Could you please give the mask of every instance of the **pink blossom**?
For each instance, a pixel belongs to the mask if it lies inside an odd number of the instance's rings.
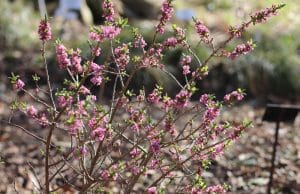
[[[91,81],[94,85],[99,86],[100,86],[103,80],[102,76],[99,74],[95,74],[91,79]]]
[[[83,126],[82,127],[82,123],[80,119],[75,119],[75,121],[69,126],[69,130],[68,131],[70,135],[75,136],[78,132]]]
[[[31,106],[27,107],[27,108],[26,112],[29,117],[36,118],[37,116],[37,110],[34,106]]]
[[[255,45],[250,41],[244,44],[241,44],[237,45],[235,49],[230,53],[228,53],[226,54],[228,58],[232,59],[233,60],[238,57],[238,56],[247,54],[248,53],[254,49]]]
[[[230,102],[235,100],[240,101],[244,98],[244,94],[240,91],[234,91],[229,94],[226,94],[224,97],[224,101],[226,102]]]
[[[109,175],[109,171],[108,170],[104,170],[100,172],[100,175],[102,179],[106,181],[107,179],[108,181]]]
[[[189,64],[192,62],[192,57],[188,55],[186,56],[184,56],[180,62],[180,65],[182,65],[183,75],[187,75],[187,74],[191,73]]]
[[[161,16],[159,24],[156,27],[156,32],[162,34],[164,33],[165,29],[166,22],[170,20],[172,16],[174,10],[171,4],[171,1],[169,0],[165,0],[162,5],[161,9],[162,13],[162,16]]]
[[[181,68],[183,68],[183,75],[186,75],[190,73],[191,71],[190,72],[190,67],[191,66],[185,65]]]
[[[220,111],[219,108],[215,107],[217,106],[213,106],[208,108],[207,108],[203,115],[202,119],[203,121],[203,123],[208,123],[209,121],[209,123],[213,121],[220,115]]]
[[[163,102],[162,108],[163,108],[167,110],[173,106],[174,105],[174,101],[170,98],[168,97],[164,97]]]
[[[110,39],[114,39],[121,31],[122,30],[118,27],[114,26],[103,26],[101,27],[102,31],[102,34],[104,38]]]
[[[137,175],[140,171],[140,168],[137,166],[131,166],[129,167],[131,172],[133,175]]]
[[[62,44],[58,44],[56,47],[56,56],[58,61],[58,65],[60,69],[67,69],[71,64],[71,62],[69,58],[68,57],[67,51],[64,45]]]
[[[77,49],[75,52],[74,50],[71,56],[71,66],[70,68],[72,73],[77,74],[82,73],[83,69],[83,67],[81,65],[81,59],[82,61],[80,54],[81,50],[80,52],[80,49]]]
[[[85,95],[90,94],[90,90],[84,86],[82,86],[80,87],[78,92],[81,94]]]
[[[150,150],[155,154],[159,154],[161,146],[160,148],[160,142],[157,140],[151,142]]]
[[[99,127],[97,128],[92,131],[92,136],[98,140],[99,141],[103,141],[105,137],[106,131],[106,129],[102,127]]]
[[[91,118],[90,120],[89,118],[88,125],[90,129],[95,129],[98,123],[96,119],[97,118]]]
[[[186,90],[182,90],[175,96],[174,103],[177,109],[178,108],[183,108],[187,106],[188,104],[189,99],[191,95],[191,93]]]
[[[277,10],[282,7],[280,5],[276,6],[277,5],[272,5],[272,7],[268,8],[266,8],[255,13],[251,15],[252,20],[254,25],[257,23],[261,23],[266,21],[268,18],[277,14]]]
[[[22,90],[25,85],[25,84],[21,79],[17,79],[17,80],[13,86],[14,89],[17,90]]]
[[[204,23],[199,20],[196,20],[195,23],[195,27],[196,31],[200,37],[200,38],[203,42],[208,43],[210,42],[210,37],[208,28],[204,25]]]
[[[174,33],[177,40],[178,44],[184,43],[185,37],[186,37],[184,29],[181,28],[177,26],[175,27],[173,27]],[[185,43],[184,46],[186,46]]]
[[[123,44],[123,45],[118,47],[114,49],[115,61],[119,67],[121,71],[122,70],[125,70],[126,66],[129,62],[130,58],[129,56],[129,52],[128,45],[127,44]]]
[[[178,43],[177,39],[175,37],[171,37],[169,38],[162,44],[166,47],[176,47],[176,46]]]
[[[93,31],[92,30],[89,34],[89,38],[90,40],[99,42],[102,41],[103,37],[102,37],[99,35],[97,35],[99,34]]]
[[[133,44],[135,48],[144,48],[148,45],[147,44],[144,39],[141,35],[140,35],[136,37],[133,43]]]
[[[210,101],[210,98],[208,94],[203,94],[202,96],[201,94],[200,101],[200,102],[206,106],[207,106]]]
[[[103,66],[99,66],[99,65],[93,62],[89,62],[89,71],[92,73],[100,73],[103,68]]]
[[[134,158],[138,157],[141,152],[138,148],[134,148],[130,153],[130,155],[133,159]]]
[[[111,0],[105,0],[103,3],[102,7],[103,9],[103,17],[107,20],[105,21],[113,22],[114,20],[115,11],[113,7],[113,4]]]
[[[58,102],[58,106],[61,108],[63,108],[69,105],[73,102],[73,100],[72,96],[58,96],[57,98]]]
[[[160,95],[159,95],[157,90],[155,89],[153,92],[148,95],[147,99],[150,103],[157,104],[158,103],[160,99]]]
[[[115,38],[119,33],[120,35],[121,29],[119,27],[107,25],[108,26],[100,26],[100,29],[98,29],[95,31],[91,31],[89,34],[89,38],[94,41],[100,42],[104,40],[104,39],[108,39],[111,40]]]
[[[77,105],[76,114],[83,115],[88,115],[88,114],[86,110],[85,102],[86,101],[82,100],[78,102],[77,101]]]
[[[99,56],[101,53],[101,48],[97,47],[93,47],[95,48],[92,48],[92,54],[95,56]]]
[[[156,187],[151,187],[147,189],[147,194],[158,194],[158,193],[156,189]]]
[[[154,160],[151,160],[149,167],[150,169],[154,169],[158,168],[158,166],[160,162],[160,161],[156,159],[152,159]]]
[[[180,63],[182,66],[187,65],[189,65],[191,63],[192,59],[192,57],[188,55],[186,56],[184,56],[180,62]]]
[[[205,190],[206,193],[216,193],[221,194],[226,193],[226,189],[224,187],[220,185],[217,185],[213,186],[208,186]]]
[[[41,115],[38,119],[39,123],[39,124],[45,127],[49,125],[49,121],[44,113],[42,114]]]
[[[51,40],[52,36],[51,29],[49,22],[46,20],[41,20],[38,28],[39,39],[44,42]]]

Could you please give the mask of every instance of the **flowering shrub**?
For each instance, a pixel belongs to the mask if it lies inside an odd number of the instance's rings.
[[[250,123],[244,122],[239,124],[219,121],[218,117],[222,107],[243,99],[245,93],[240,89],[224,96],[223,100],[219,101],[211,94],[203,94],[198,101],[191,103],[190,99],[197,89],[196,82],[204,78],[208,71],[208,63],[214,56],[222,56],[234,59],[253,50],[254,45],[251,41],[237,46],[233,51],[226,51],[225,46],[233,39],[240,36],[249,26],[265,21],[270,15],[274,15],[284,5],[277,5],[251,15],[250,20],[238,27],[231,27],[229,31],[229,37],[223,44],[215,45],[208,28],[198,19],[194,19],[196,32],[199,36],[199,41],[212,47],[212,52],[207,59],[201,60],[193,51],[186,38],[185,30],[173,24],[174,36],[168,38],[161,43],[156,41],[156,37],[165,33],[167,23],[171,19],[173,11],[172,0],[166,0],[161,7],[162,14],[159,21],[154,30],[153,42],[146,42],[141,34],[134,27],[132,42],[123,42],[116,39],[123,29],[128,27],[126,20],[116,17],[111,0],[105,0],[103,6],[106,21],[103,25],[91,27],[89,35],[90,56],[82,58],[80,49],[67,49],[61,41],[56,41],[56,49],[57,65],[61,71],[66,71],[69,75],[64,82],[62,88],[53,89],[47,65],[45,45],[53,39],[48,19],[42,20],[38,28],[38,32],[42,45],[42,55],[44,62],[47,81],[47,91],[41,89],[38,85],[39,78],[36,74],[33,78],[37,86],[36,90],[48,96],[47,100],[42,98],[26,89],[26,85],[19,76],[13,74],[10,78],[15,90],[24,92],[42,106],[37,107],[33,104],[29,104],[19,101],[14,101],[11,107],[14,112],[18,110],[47,129],[48,133],[45,139],[34,134],[22,127],[15,125],[45,144],[44,155],[44,180],[40,179],[41,187],[37,189],[46,193],[54,192],[67,185],[83,193],[108,191],[113,186],[128,193],[137,191],[136,184],[151,172],[156,176],[142,191],[153,194],[166,192],[183,193],[226,193],[227,187],[220,185],[207,186],[202,178],[202,170],[206,168],[209,161],[221,155],[226,147],[232,142],[239,138]],[[160,68],[176,82],[181,89],[174,97],[167,95],[161,86],[157,86],[149,95],[143,90],[136,94],[129,89],[129,84],[137,72],[145,68]],[[181,47],[186,51],[180,62],[185,80],[184,84],[178,81],[174,75],[167,70],[162,62],[164,52],[175,47]],[[108,81],[109,74],[114,76],[113,94],[109,105],[99,104],[96,96],[90,91],[91,87],[100,87]],[[52,136],[58,129],[67,132],[71,140],[69,149],[61,150],[52,140]],[[95,57],[101,57],[101,44],[106,41],[110,42],[111,48],[111,56],[106,59],[104,64],[98,64],[94,62]],[[59,176],[64,177],[64,185],[55,186],[54,181]],[[192,69],[191,63],[197,63],[197,68]],[[117,90],[117,83],[120,83],[121,88]],[[63,176],[67,172],[72,176]],[[134,68],[128,68],[129,63]]]

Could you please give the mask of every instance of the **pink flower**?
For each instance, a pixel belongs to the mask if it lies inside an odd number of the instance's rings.
[[[240,101],[244,98],[244,93],[243,95],[242,91],[234,91],[229,94],[226,94],[223,99],[224,99],[225,102],[230,102],[235,100]]]
[[[80,119],[76,119],[69,127],[69,130],[68,131],[70,135],[75,136],[78,132],[83,126],[81,121]]]
[[[150,103],[157,104],[159,102],[160,98],[159,93],[158,95],[157,90],[155,90],[150,94],[148,95],[147,99]]]
[[[99,127],[95,129],[92,131],[92,136],[98,140],[99,141],[103,141],[105,137],[106,131],[106,129],[101,127]]]
[[[171,1],[169,0],[165,0],[163,3],[162,8],[161,6],[162,15],[160,19],[160,21],[158,25],[156,27],[156,33],[158,33],[163,34],[165,30],[165,28],[166,22],[170,20],[172,16],[174,10],[172,6],[171,5]]]
[[[105,0],[103,3],[102,7],[103,9],[103,16],[107,21],[112,22],[114,21],[114,17],[115,13],[113,6],[113,4],[111,0]]]
[[[186,56],[184,56],[180,62],[180,63],[182,66],[187,65],[189,65],[191,63],[192,59],[192,57],[188,55]]]
[[[102,85],[101,84],[103,79],[101,75],[99,74],[97,74],[93,76],[90,81],[95,85],[98,86]]]
[[[80,87],[78,92],[81,94],[85,95],[90,94],[90,90],[84,86],[82,86]]]
[[[144,39],[141,35],[140,35],[136,37],[133,43],[133,44],[135,48],[144,48],[148,45],[147,44]]]
[[[191,93],[186,90],[181,90],[175,97],[174,103],[177,109],[178,108],[183,108],[187,106],[189,98],[191,97]]]
[[[100,175],[103,180],[108,180],[109,176],[109,171],[108,170],[104,170],[100,172]]]
[[[123,45],[118,47],[114,49],[115,61],[119,67],[121,71],[122,70],[125,70],[126,66],[129,62],[130,61],[128,45],[127,44],[123,44]]]
[[[256,44],[254,44],[250,41],[248,41],[248,42],[244,44],[240,44],[236,46],[236,48],[230,53],[226,53],[227,57],[233,60],[238,57],[238,56],[247,54],[248,53],[254,49],[255,45]]]
[[[58,102],[58,106],[61,108],[63,108],[69,105],[73,102],[73,100],[72,96],[58,96],[57,98]]]
[[[71,62],[69,58],[68,57],[67,51],[64,45],[62,44],[58,44],[56,47],[56,55],[58,63],[59,68],[62,69],[67,69],[71,64]]]
[[[51,28],[49,22],[46,20],[41,20],[38,28],[39,39],[44,42],[51,40],[52,35],[51,30]]]
[[[70,68],[71,72],[75,74],[79,74],[82,73],[83,69],[83,67],[81,65],[81,59],[82,61],[80,54],[81,50],[80,52],[80,49],[77,49],[75,52],[74,50],[71,56],[71,61],[72,63]]]
[[[27,108],[26,112],[29,117],[36,118],[37,116],[37,110],[34,106],[31,106],[27,107]]]
[[[203,94],[202,96],[201,94],[200,101],[200,102],[206,106],[208,106],[208,104],[210,101],[211,103],[210,98],[208,94]]]
[[[221,194],[226,193],[226,189],[224,187],[220,185],[217,185],[213,186],[208,186],[205,190],[206,193],[216,193]]]
[[[181,68],[183,68],[183,75],[186,75],[190,73],[191,71],[190,72],[190,67],[191,66],[185,65]]]
[[[137,166],[129,166],[129,168],[131,172],[133,175],[137,175],[140,171],[140,168]]]
[[[257,23],[261,23],[266,21],[268,18],[277,14],[277,10],[281,8],[283,6],[279,5],[272,5],[272,7],[268,8],[266,8],[255,13],[251,15],[252,21],[254,26]]]
[[[121,29],[119,27],[107,25],[108,26],[101,26],[100,28],[90,32],[89,34],[89,38],[94,41],[99,42],[104,41],[102,40],[107,39],[111,40],[115,38],[121,31]]]
[[[158,140],[154,140],[156,141],[151,142],[150,149],[154,154],[159,154],[160,152],[160,142]]]
[[[23,89],[24,85],[25,86],[24,82],[20,79],[17,79],[16,83],[13,85],[13,87],[15,90],[19,90]]]
[[[122,30],[118,27],[114,26],[103,26],[101,27],[102,31],[102,34],[104,38],[110,39],[110,40],[115,38],[121,31]]]
[[[203,123],[211,122],[213,121],[219,116],[220,112],[219,108],[215,107],[217,106],[213,106],[209,108],[207,108],[207,109],[204,113],[203,117],[202,120],[203,118]]]
[[[133,158],[134,158],[138,157],[141,151],[137,148],[135,148],[130,152],[130,156]]]
[[[102,37],[95,32],[93,31],[92,30],[89,34],[89,38],[90,40],[99,42],[102,41]]]
[[[147,189],[147,194],[157,194],[158,193],[156,189],[156,187],[151,187]]]
[[[204,25],[204,23],[199,20],[196,20],[195,23],[195,27],[196,31],[200,37],[200,38],[203,42],[208,43],[211,41],[210,38],[209,32],[208,28]]]
[[[97,47],[93,47],[95,48],[92,48],[92,54],[96,56],[99,56],[101,53],[101,48]]]
[[[103,68],[103,66],[99,66],[99,65],[93,62],[89,62],[89,71],[92,73],[100,73]]]
[[[48,126],[49,125],[49,121],[44,113],[42,114],[41,115],[38,119],[39,123],[39,124],[43,126],[44,127]]]
[[[166,47],[176,47],[176,46],[178,43],[177,39],[175,37],[171,37],[169,38],[162,44]]]
[[[173,106],[174,105],[174,101],[170,98],[168,97],[164,97],[163,102],[163,106],[161,107],[167,110]]]

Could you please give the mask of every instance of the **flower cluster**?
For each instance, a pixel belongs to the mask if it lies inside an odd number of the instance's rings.
[[[81,50],[77,48],[77,50],[75,51],[72,50],[71,59],[71,64],[70,69],[73,74],[79,74],[83,72],[83,68],[81,64],[81,60],[82,60],[80,55],[81,51]]]
[[[22,90],[25,85],[25,84],[21,79],[17,79],[13,86],[14,89],[17,90]]]
[[[164,34],[163,33],[165,32],[165,28],[166,22],[170,20],[172,16],[174,10],[171,4],[172,0],[165,0],[163,3],[161,10],[162,12],[162,16],[161,16],[159,24],[156,27],[156,33]]]
[[[125,70],[127,64],[129,63],[130,59],[129,53],[129,49],[127,44],[124,44],[114,49],[114,54],[115,60],[117,64],[117,65],[120,69],[121,70]]]
[[[90,33],[89,32],[89,36],[90,40],[98,42],[101,42],[106,39],[111,40],[115,38],[121,31],[120,27],[108,25],[106,26],[94,27]]]
[[[44,42],[51,40],[52,36],[51,27],[49,22],[45,19],[46,20],[41,20],[40,25],[39,23],[38,31],[39,39]]]
[[[103,67],[93,62],[89,62],[89,70],[92,76],[91,80],[90,80],[94,85],[99,86],[100,86],[103,80],[102,73]]]
[[[194,23],[195,21],[195,27],[196,31],[198,34],[200,38],[204,43],[208,43],[212,41],[212,39],[210,37],[208,28],[205,26],[203,22],[199,20],[195,20]]]
[[[63,44],[59,43],[56,46],[56,55],[58,63],[59,68],[62,69],[67,69],[71,64],[71,62],[69,58],[68,57],[67,49],[66,48]]]
[[[283,4],[279,4],[281,5],[273,5],[269,8],[266,8],[255,13],[251,15],[252,21],[254,25],[258,23],[261,23],[267,21],[268,18],[277,14],[278,9],[282,8],[282,7],[286,5]]]
[[[247,54],[248,53],[254,49],[255,45],[252,41],[248,41],[247,43],[237,45],[233,51],[229,53],[226,53],[225,51],[225,56],[226,56],[231,59],[233,60],[237,58],[238,56]]]
[[[192,60],[191,56],[187,55],[189,56],[184,56],[182,60],[181,59],[180,64],[182,67],[183,71],[183,75],[187,75],[187,74],[191,73],[190,68],[190,64]]]
[[[113,7],[113,4],[111,0],[105,0],[103,3],[103,17],[104,17],[106,21],[113,22],[114,20],[115,11]]]
[[[244,97],[244,92],[240,89],[236,90],[238,91],[234,91],[230,93],[225,95],[224,98],[223,98],[226,103],[234,101],[241,101]]]

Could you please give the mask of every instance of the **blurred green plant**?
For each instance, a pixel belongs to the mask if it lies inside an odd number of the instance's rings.
[[[5,47],[5,51],[15,49],[29,49],[33,47],[33,45],[37,45],[37,37],[35,33],[36,28],[36,24],[39,20],[39,15],[35,14],[32,7],[34,7],[30,3],[26,3],[26,4],[22,1],[13,1],[13,2],[6,0],[1,0],[0,3],[0,45],[3,50]]]

